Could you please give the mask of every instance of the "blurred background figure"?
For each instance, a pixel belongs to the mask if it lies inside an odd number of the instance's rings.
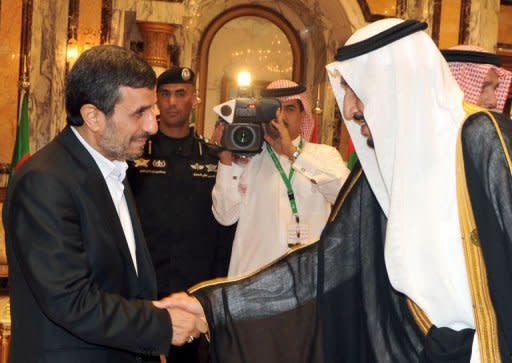
[[[480,106],[500,113],[504,112],[505,107],[512,80],[512,72],[502,68],[501,60],[497,55],[488,52],[484,49],[476,46],[466,45],[458,45],[441,51],[448,63],[451,71],[464,93],[464,101],[475,104]],[[510,108],[507,113],[505,114],[510,115]]]

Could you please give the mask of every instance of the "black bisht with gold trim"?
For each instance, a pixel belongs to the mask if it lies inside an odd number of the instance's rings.
[[[407,306],[406,297],[391,287],[384,263],[384,241],[386,220],[360,167],[356,167],[341,190],[330,220],[323,233],[319,242],[296,250],[254,274],[238,280],[214,281],[197,286],[191,290],[204,307],[211,334],[211,354],[214,362],[303,363],[368,362],[465,362],[468,356],[455,358],[460,347],[453,343],[453,352],[441,352],[439,361],[425,354],[425,337],[418,328]],[[484,113],[474,115],[465,123],[462,134],[464,161],[469,190],[487,269],[489,285],[498,321],[500,349],[503,362],[512,354],[512,266],[512,184],[511,169],[505,153],[510,153],[511,125],[500,115],[494,115],[499,121],[496,129]]]

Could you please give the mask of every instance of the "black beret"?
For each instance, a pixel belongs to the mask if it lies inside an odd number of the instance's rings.
[[[186,67],[174,67],[165,71],[158,77],[157,82],[157,88],[164,84],[182,83],[186,83],[194,85],[195,83],[195,73],[190,68]]]

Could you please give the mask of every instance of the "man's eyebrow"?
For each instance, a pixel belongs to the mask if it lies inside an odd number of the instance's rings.
[[[147,110],[153,107],[153,105],[144,105],[142,106],[141,106],[131,113],[131,115],[134,115],[142,113]]]
[[[170,89],[162,88],[157,91],[160,92],[164,92],[164,91],[169,93],[186,92],[186,88],[183,87],[183,88]]]
[[[494,82],[492,81],[484,81],[482,87],[483,88],[494,84]],[[499,86],[500,82],[499,81],[495,84],[498,86]]]

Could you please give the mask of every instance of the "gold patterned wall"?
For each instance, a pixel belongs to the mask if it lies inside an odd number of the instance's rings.
[[[441,23],[439,35],[439,44],[438,44],[441,49],[451,47],[459,44],[459,28],[460,22],[461,4],[461,0],[452,0],[448,1],[443,1],[441,5]]]
[[[22,1],[0,1],[1,4],[0,9],[0,64],[3,64],[0,68],[0,113],[1,117],[0,124],[0,163],[6,163],[10,161],[15,138],[15,133],[18,104],[19,55],[20,49],[22,9]]]
[[[86,49],[91,47],[91,46],[100,44],[101,22],[102,0],[89,0],[87,1],[81,1],[80,4],[78,26],[78,42]]]
[[[395,0],[367,0],[368,5],[369,9],[372,14],[375,14],[387,16],[396,16],[396,5],[397,1]]]
[[[500,10],[499,22],[498,43],[505,45],[509,45],[512,50],[512,5],[501,5]]]

